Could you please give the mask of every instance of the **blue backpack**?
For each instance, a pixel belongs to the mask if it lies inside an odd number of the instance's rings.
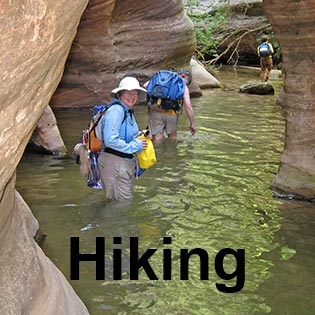
[[[262,57],[267,57],[271,55],[270,48],[269,44],[267,43],[263,43],[259,45],[259,50],[261,58]]]
[[[176,71],[168,70],[161,70],[154,74],[151,78],[147,87],[147,92],[149,99],[149,104],[155,103],[161,107],[166,110],[172,109],[176,111],[179,109],[183,98],[186,86],[186,82]]]

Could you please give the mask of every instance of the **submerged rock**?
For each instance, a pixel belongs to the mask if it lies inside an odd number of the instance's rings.
[[[274,89],[271,83],[269,82],[249,82],[241,86],[239,91],[242,93],[254,94],[265,95],[273,95],[274,93]]]

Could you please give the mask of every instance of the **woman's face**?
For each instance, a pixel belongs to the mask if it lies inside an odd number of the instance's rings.
[[[129,107],[133,107],[137,101],[139,93],[139,91],[135,89],[136,90],[124,90],[121,92],[120,99],[121,102]]]

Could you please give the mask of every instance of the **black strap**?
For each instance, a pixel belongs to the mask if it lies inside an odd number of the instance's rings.
[[[106,147],[103,151],[107,153],[108,153],[124,158],[132,159],[133,158],[133,154],[129,154],[122,152],[116,150],[108,147]]]

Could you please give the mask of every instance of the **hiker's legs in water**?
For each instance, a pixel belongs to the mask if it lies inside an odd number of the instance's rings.
[[[152,136],[153,141],[160,141],[163,139],[163,135],[165,126],[163,121],[161,117],[161,113],[159,111],[155,110],[149,110],[148,117],[148,124],[149,130]]]
[[[269,80],[270,73],[273,67],[272,56],[268,56],[270,57],[260,58],[260,64],[261,68],[260,77],[261,82],[264,82]]]
[[[149,124],[149,129],[153,137],[153,140],[157,142],[163,140],[164,134],[164,130],[165,130],[169,138],[176,139],[177,135],[178,115],[173,111],[172,110],[172,114],[159,111],[155,111],[151,110],[149,113],[149,119],[148,126]]]
[[[260,58],[260,65],[261,69],[260,74],[260,80],[261,82],[265,82],[266,76],[266,70],[267,66],[264,58]]]
[[[168,134],[168,138],[173,140],[177,140],[177,131],[173,131],[175,132],[170,132],[172,133]]]
[[[270,55],[270,57],[267,61],[267,70],[266,81],[269,80],[270,76],[270,72],[271,72],[273,68],[272,58]]]
[[[102,186],[106,193],[106,197],[111,200],[115,200],[132,199],[132,189],[134,177],[134,172],[135,164],[134,160],[128,160],[109,153],[102,152],[99,157],[98,161],[98,165],[100,177],[102,182]]]
[[[163,138],[163,134],[159,134],[161,133],[153,135],[153,140],[154,142],[158,142],[162,141],[164,137]]]
[[[166,117],[166,132],[168,136],[169,139],[176,140],[177,138],[178,119],[178,115],[164,115],[169,117]]]

